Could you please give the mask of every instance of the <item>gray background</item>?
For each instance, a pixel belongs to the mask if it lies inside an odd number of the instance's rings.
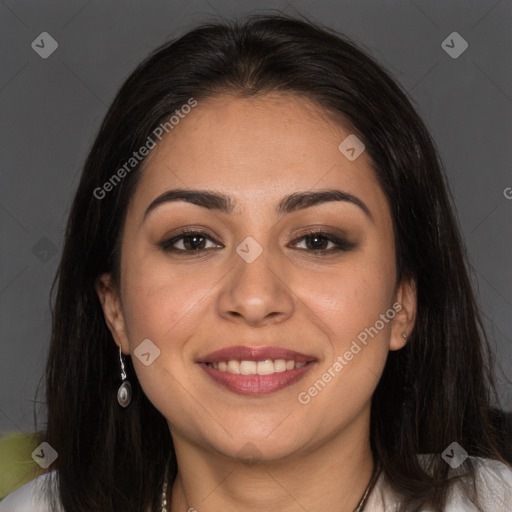
[[[43,369],[50,336],[49,291],[60,257],[64,227],[80,171],[105,111],[123,81],[148,52],[168,39],[182,34],[202,21],[276,9],[301,12],[350,36],[383,64],[409,91],[435,139],[446,168],[473,267],[473,278],[487,325],[505,375],[512,378],[512,202],[503,193],[512,185],[511,161],[512,143],[511,111],[512,107],[512,6],[510,1],[389,1],[274,1],[252,2],[236,0],[158,1],[38,1],[7,0],[0,2],[0,44],[2,49],[0,68],[0,237],[0,432],[33,430],[33,400]],[[43,32],[48,32],[58,43],[58,49],[47,59],[42,59],[30,45]],[[470,44],[467,50],[454,60],[440,45],[455,30]],[[501,377],[500,389],[505,408],[512,411],[512,386]]]

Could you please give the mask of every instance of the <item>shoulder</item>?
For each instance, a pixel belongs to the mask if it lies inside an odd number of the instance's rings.
[[[496,460],[477,457],[469,457],[470,462],[474,465],[476,474],[475,479],[475,487],[480,505],[485,512],[500,512],[512,510],[512,467]],[[451,492],[447,512],[456,512],[470,510],[478,510],[471,501],[469,496],[472,488],[467,484],[472,484],[466,479],[462,479],[454,485]]]
[[[47,491],[51,480],[56,476],[55,471],[52,471],[39,476],[17,489],[6,497],[0,503],[0,512],[61,512],[61,508],[53,509],[47,497]]]
[[[479,503],[483,512],[499,512],[512,511],[512,467],[495,460],[469,456],[469,462],[475,469],[475,486]],[[460,467],[451,471],[450,476],[460,476],[459,480],[455,480],[450,490],[444,512],[475,512],[479,510],[470,498],[473,493],[472,480],[463,476],[467,468]],[[383,474],[381,474],[374,490],[370,495],[368,505],[371,512],[386,512],[397,509],[400,500],[389,487]],[[418,458],[426,463],[432,455],[421,454]],[[428,509],[423,509],[423,512],[433,512]]]
[[[512,465],[507,465],[497,460],[474,457],[470,457],[474,462],[477,469],[477,475],[482,478],[488,478],[497,479],[507,484],[512,487]]]

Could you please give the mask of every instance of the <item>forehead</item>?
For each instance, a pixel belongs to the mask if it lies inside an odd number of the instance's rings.
[[[137,210],[145,208],[158,194],[173,188],[190,188],[213,189],[234,197],[237,213],[275,203],[284,195],[298,191],[333,188],[364,197],[365,202],[373,203],[373,209],[377,215],[386,213],[387,207],[385,198],[377,182],[370,157],[364,150],[355,160],[350,161],[338,147],[351,134],[350,130],[328,116],[326,112],[307,99],[289,94],[270,94],[262,97],[244,98],[229,96],[218,96],[202,101],[170,131],[147,157],[131,208]]]

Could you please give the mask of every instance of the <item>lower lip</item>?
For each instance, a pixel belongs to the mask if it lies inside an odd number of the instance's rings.
[[[268,375],[248,375],[234,374],[217,370],[209,366],[205,363],[199,363],[206,373],[216,382],[231,391],[238,394],[245,395],[258,396],[270,394],[285,388],[300,380],[315,364],[314,360],[300,368],[296,368]]]

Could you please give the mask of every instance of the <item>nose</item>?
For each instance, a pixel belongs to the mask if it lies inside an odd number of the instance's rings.
[[[223,287],[218,295],[218,311],[221,316],[230,321],[245,323],[254,327],[278,323],[286,320],[292,315],[296,303],[293,292],[287,284],[286,266],[278,264],[277,260],[271,261],[270,251],[264,249],[262,253],[253,261],[247,261],[236,253],[233,254],[234,268],[228,275]]]

